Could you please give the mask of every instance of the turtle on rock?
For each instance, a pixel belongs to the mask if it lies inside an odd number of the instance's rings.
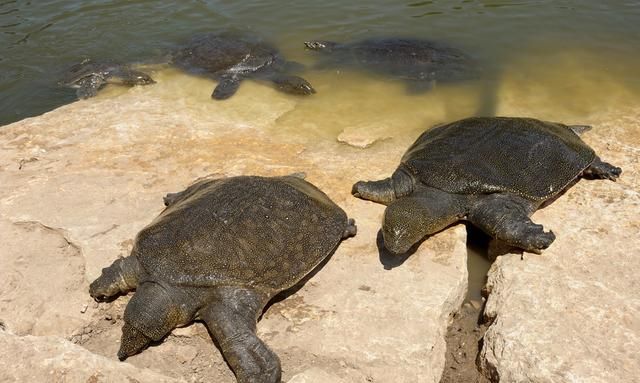
[[[148,74],[134,69],[129,65],[106,61],[107,62],[97,62],[90,59],[86,59],[80,63],[73,66],[69,69],[60,82],[60,85],[77,89],[77,98],[84,99],[95,96],[99,90],[107,84],[117,84],[129,86],[154,84],[155,82]]]
[[[168,194],[165,198],[166,207],[153,222],[139,232],[130,255],[116,260],[90,286],[90,294],[96,301],[105,301],[132,290],[136,290],[125,310],[121,341],[118,356],[121,361],[140,352],[152,342],[162,339],[177,326],[184,326],[195,320],[204,321],[240,383],[280,382],[281,371],[279,359],[256,334],[256,323],[266,304],[278,293],[293,286],[330,256],[342,240],[356,234],[355,222],[323,192],[297,175],[280,177],[246,176],[201,180],[179,193]]]
[[[276,89],[286,93],[297,95],[309,95],[315,93],[314,89],[305,79],[288,73],[302,66],[299,64],[285,61],[276,48],[255,37],[233,33],[232,32],[203,34],[193,37],[189,43],[172,54],[171,60],[174,65],[189,72],[209,77],[219,81],[213,92],[211,97],[218,100],[228,99],[236,93],[243,79],[248,78],[266,81],[274,85]]]
[[[621,175],[621,169],[601,160],[596,154],[578,135],[591,127],[580,125],[567,125],[528,118],[502,117],[466,118],[465,119],[433,128],[423,133],[402,157],[400,165],[390,178],[378,181],[358,182],[353,185],[352,194],[357,197],[387,205],[383,219],[382,232],[385,247],[394,254],[405,253],[426,236],[435,233],[460,220],[467,220],[491,236],[517,248],[538,253],[549,246],[555,239],[554,232],[545,232],[542,226],[532,222],[529,216],[546,201],[555,197],[580,177],[615,180]]]
[[[319,52],[322,56],[318,64],[318,68],[343,68],[369,71],[405,81],[410,92],[418,92],[432,88],[437,82],[452,82],[472,79],[478,77],[478,65],[469,55],[458,49],[439,42],[413,38],[370,38],[349,43],[340,43],[322,40],[308,41],[304,43],[307,49]]]

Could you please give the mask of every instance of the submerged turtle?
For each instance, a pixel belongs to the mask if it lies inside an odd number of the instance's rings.
[[[322,67],[341,67],[363,69],[406,81],[410,90],[417,91],[429,89],[436,82],[445,82],[465,80],[477,77],[477,65],[471,57],[457,49],[438,42],[409,38],[372,38],[350,43],[340,43],[320,40],[314,41],[308,41],[304,43],[308,49],[325,53],[317,66]]]
[[[88,59],[71,67],[60,82],[61,85],[73,88],[77,88],[77,95],[80,99],[84,99],[95,96],[99,90],[108,83],[119,84],[129,86],[154,84],[156,82],[146,73],[133,69],[128,65],[111,62],[96,62]]]
[[[571,126],[528,118],[495,117],[491,118],[470,118],[433,128],[423,133],[404,155],[399,166],[390,178],[378,181],[358,182],[353,186],[352,194],[357,197],[388,205],[385,211],[382,229],[385,247],[393,253],[404,253],[426,236],[435,233],[460,220],[467,220],[490,235],[510,245],[532,252],[539,252],[549,246],[555,239],[553,232],[545,232],[542,226],[532,222],[529,217],[542,203],[557,195],[579,177],[616,180],[621,173],[621,169],[603,161],[579,138],[578,133],[588,130],[588,126]]]
[[[175,52],[172,56],[172,62],[177,66],[190,72],[207,76],[219,81],[212,94],[212,98],[220,100],[230,98],[237,90],[243,78],[252,78],[268,81],[275,85],[276,89],[286,93],[298,95],[309,95],[316,92],[307,81],[300,77],[287,73],[296,68],[299,64],[286,62],[275,48],[251,36],[241,36],[230,34],[216,34],[212,33],[194,37],[187,46]]]
[[[354,222],[318,188],[294,175],[270,178],[246,176],[200,181],[181,192],[167,195],[165,201],[166,209],[137,235],[131,255],[117,260],[110,266],[102,270],[102,275],[90,285],[90,295],[99,302],[134,289],[135,293],[126,307],[118,356],[121,361],[141,351],[150,343],[161,339],[177,326],[183,326],[197,319],[203,320],[219,345],[224,356],[236,375],[238,382],[280,382],[281,371],[278,357],[256,336],[256,322],[267,302],[276,294],[293,286],[331,254],[343,239],[356,234]]]

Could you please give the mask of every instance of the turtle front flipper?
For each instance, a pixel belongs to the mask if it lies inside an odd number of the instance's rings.
[[[506,194],[492,194],[480,200],[470,210],[466,219],[494,238],[498,239],[512,246],[534,253],[539,253],[544,249],[548,248],[555,239],[553,231],[545,232],[542,225],[533,223],[529,217],[537,208],[537,204],[514,195]]]
[[[234,372],[238,383],[279,383],[281,378],[281,370],[279,358],[256,334],[256,322],[268,299],[262,294],[250,289],[235,287],[222,287],[217,290],[213,301],[203,311],[201,315],[211,333],[217,341],[226,360]]]
[[[376,181],[359,181],[354,184],[351,192],[355,197],[387,205],[398,198],[409,195],[413,192],[415,183],[414,179],[405,171],[397,169],[391,177]]]
[[[97,301],[105,301],[119,294],[127,292],[136,288],[140,277],[140,266],[135,256],[128,256],[130,257],[116,259],[110,266],[103,269],[101,276],[91,283],[89,291],[91,296]]]
[[[85,99],[96,96],[98,91],[107,83],[104,77],[100,75],[91,75],[77,81],[75,85],[77,89],[76,93],[79,99]]]
[[[214,90],[211,96],[213,99],[220,100],[224,100],[229,98],[234,95],[237,91],[240,85],[241,80],[239,76],[233,75],[225,76],[220,78],[220,81]]]
[[[316,93],[315,89],[311,85],[311,84],[304,79],[300,77],[296,76],[278,73],[274,73],[270,75],[269,74],[268,79],[273,82],[278,90],[289,94],[300,95],[310,95]]]

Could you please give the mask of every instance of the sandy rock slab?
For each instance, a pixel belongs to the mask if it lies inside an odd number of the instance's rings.
[[[480,357],[482,369],[495,382],[640,382],[640,283],[638,277],[640,270],[640,176],[640,112],[635,110],[620,118],[610,116],[592,117],[583,122],[593,125],[594,129],[584,135],[584,140],[592,145],[601,158],[623,168],[623,174],[617,182],[582,180],[551,204],[533,215],[533,220],[556,234],[558,239],[543,254],[507,255],[498,258],[489,272],[487,288],[490,292],[484,314],[492,323],[485,335]]]
[[[4,331],[0,331],[0,382],[40,382],[63,383],[138,382],[177,383],[187,381],[180,379],[174,379],[158,374],[148,369],[137,368],[128,363],[122,363],[92,353],[83,348],[61,338],[50,336],[17,336]]]
[[[135,235],[163,209],[162,196],[183,189],[199,177],[247,174],[283,175],[301,171],[357,220],[359,235],[344,241],[330,260],[304,285],[269,307],[258,324],[258,333],[282,359],[283,381],[308,382],[331,378],[337,382],[437,382],[444,366],[444,336],[451,313],[458,308],[465,295],[467,275],[464,226],[458,226],[425,241],[418,251],[406,260],[393,259],[378,250],[378,233],[384,206],[352,198],[349,191],[356,180],[383,178],[392,172],[410,140],[385,140],[363,151],[340,143],[334,137],[306,139],[303,135],[272,135],[278,118],[296,108],[297,99],[276,94],[275,90],[257,86],[246,94],[256,98],[244,101],[240,95],[225,103],[211,102],[209,81],[202,86],[204,97],[195,99],[163,90],[168,84],[159,83],[156,87],[135,88],[123,94],[77,102],[41,116],[0,128],[0,223],[1,237],[0,319],[14,335],[3,335],[4,369],[10,380],[28,378],[22,366],[40,366],[46,358],[66,358],[68,348],[89,366],[72,376],[89,379],[96,372],[122,368],[117,378],[104,381],[126,381],[127,370],[138,383],[162,381],[157,376],[194,382],[209,381],[228,383],[236,381],[201,322],[176,330],[160,343],[120,364],[117,359],[123,312],[130,295],[109,303],[95,304],[88,295],[88,285],[112,260],[129,254]],[[43,342],[47,345],[44,354],[27,351]],[[54,367],[33,368],[40,375]]]

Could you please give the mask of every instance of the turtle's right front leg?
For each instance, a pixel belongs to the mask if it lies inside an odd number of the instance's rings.
[[[399,198],[411,194],[414,188],[414,181],[412,177],[403,170],[397,169],[391,177],[382,180],[374,181],[359,181],[354,184],[351,192],[355,197],[387,205]]]
[[[533,253],[539,253],[548,247],[556,239],[553,232],[545,232],[542,225],[532,222],[529,216],[536,208],[533,203],[514,195],[504,194],[492,194],[481,200],[472,207],[466,219],[494,238],[498,239],[512,246],[520,248]]]
[[[101,276],[91,283],[89,291],[91,296],[97,301],[104,301],[120,293],[125,293],[136,288],[138,284],[140,273],[140,266],[135,256],[128,256],[130,257],[116,259],[110,266],[103,269]]]

